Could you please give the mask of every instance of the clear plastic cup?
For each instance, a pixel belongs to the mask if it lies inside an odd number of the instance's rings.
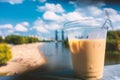
[[[64,25],[65,27],[65,31],[66,31],[68,35],[69,45],[71,53],[72,61],[74,72],[76,76],[84,79],[101,79],[103,75],[104,63],[105,54],[106,42],[107,29],[108,25],[104,25],[104,21],[100,20],[84,20],[80,21],[75,21],[69,22]]]

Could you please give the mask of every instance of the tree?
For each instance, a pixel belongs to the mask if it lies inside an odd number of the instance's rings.
[[[28,37],[28,43],[37,42],[39,42],[39,39],[35,37]]]
[[[3,64],[10,60],[12,58],[12,54],[11,51],[10,46],[6,45],[8,44],[2,43],[0,45],[0,64]]]
[[[115,50],[113,51],[118,50],[119,52],[120,48],[120,36],[119,38],[120,34],[120,30],[115,30],[117,31],[108,31],[107,40],[107,47],[106,45],[107,50]]]
[[[5,41],[6,42],[12,44],[21,44],[28,43],[39,42],[39,39],[35,37],[22,36],[18,35],[8,35],[10,36],[6,36]]]
[[[1,35],[0,38],[0,43],[3,42],[3,39]]]

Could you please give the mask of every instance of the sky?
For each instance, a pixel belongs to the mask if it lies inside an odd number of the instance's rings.
[[[107,10],[114,26],[115,31],[116,30],[120,29],[120,8],[119,4],[120,2],[116,0],[0,0],[0,36],[5,36],[13,34],[20,35],[28,36],[32,35],[36,35],[41,37],[45,37],[49,38],[54,37],[55,30],[57,30],[60,32],[61,28],[62,30],[64,26],[63,27],[64,23],[65,23],[69,21],[79,20],[86,19],[96,19],[96,18],[104,20],[107,18],[105,12],[105,10]]]

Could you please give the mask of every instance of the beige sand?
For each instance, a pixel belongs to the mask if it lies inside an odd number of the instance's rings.
[[[75,70],[75,72],[78,76],[83,77],[91,77],[96,78],[98,79],[102,77],[103,73],[104,62],[105,50],[105,45],[106,41],[101,39],[102,40],[71,40],[69,41],[71,53],[72,53],[72,58],[73,66]]]
[[[6,66],[2,66],[0,67],[0,71],[1,73],[8,72],[7,75],[21,74],[21,73],[31,70],[35,69],[46,63],[46,61],[43,55],[42,54],[41,52],[40,54],[39,47],[40,46],[44,43],[31,43],[33,44],[28,44],[16,45],[11,47],[13,57],[12,58],[7,64]]]

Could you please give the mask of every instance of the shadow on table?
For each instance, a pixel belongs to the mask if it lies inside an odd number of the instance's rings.
[[[22,74],[23,75],[17,75],[14,77],[15,78],[11,80],[82,80],[80,79],[76,79],[73,74],[73,70],[69,69],[61,70],[49,71],[45,71],[44,68],[43,68],[36,70]]]

